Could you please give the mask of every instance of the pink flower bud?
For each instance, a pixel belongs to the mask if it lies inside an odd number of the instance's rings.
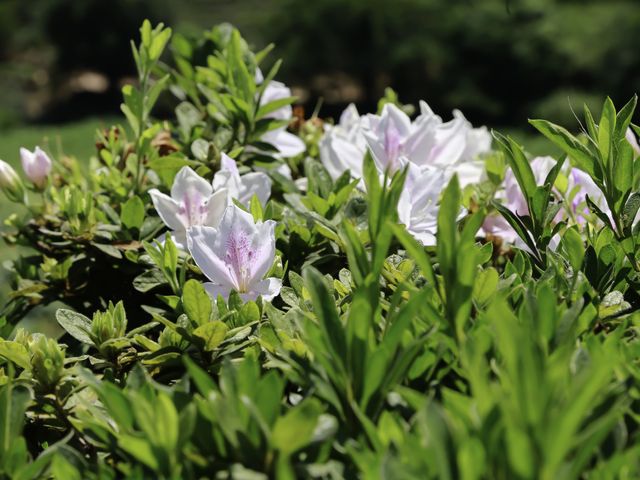
[[[36,147],[33,153],[25,148],[20,148],[21,163],[25,174],[30,181],[39,188],[43,188],[52,167],[52,163],[51,160],[47,154],[37,146]]]

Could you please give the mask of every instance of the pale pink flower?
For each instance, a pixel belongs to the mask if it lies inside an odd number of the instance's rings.
[[[203,225],[210,226],[217,226],[228,204],[227,189],[221,188],[214,191],[213,186],[189,167],[185,166],[176,175],[171,191],[171,197],[155,189],[151,189],[149,193],[155,208],[163,222],[170,228],[173,240],[179,248],[186,249],[186,232],[190,227]]]
[[[22,167],[26,176],[36,187],[40,188],[44,187],[49,174],[52,168],[52,162],[49,157],[40,147],[36,146],[34,151],[32,152],[25,148],[20,148],[20,154]]]
[[[214,176],[212,184],[214,190],[226,188],[229,194],[229,199],[235,198],[243,205],[248,206],[253,196],[256,195],[262,205],[265,205],[271,194],[271,180],[268,175],[262,172],[250,172],[240,176],[236,161],[222,152],[221,159],[221,169]]]
[[[281,280],[276,278],[264,278],[271,268],[275,258],[275,222],[271,220],[255,223],[251,215],[233,204],[227,208],[218,228],[204,226],[192,227],[187,234],[189,252],[198,266],[211,282],[203,284],[207,291],[214,300],[219,294],[227,300],[231,291],[237,291],[244,301],[254,300],[260,296],[265,300],[269,301],[279,294],[282,284]]]

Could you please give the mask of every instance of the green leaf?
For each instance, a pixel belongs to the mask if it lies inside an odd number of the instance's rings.
[[[598,129],[598,147],[605,166],[609,163],[614,139],[616,123],[616,114],[615,107],[611,99],[608,96],[604,103]]]
[[[249,301],[242,306],[239,311],[238,325],[240,326],[259,321],[260,319],[260,310],[257,304],[253,301]]]
[[[473,295],[474,299],[479,305],[483,306],[487,304],[495,294],[499,283],[499,275],[496,269],[492,267],[489,267],[479,273],[474,286]]]
[[[582,237],[578,232],[576,228],[569,228],[564,233],[562,239],[561,246],[566,255],[573,270],[576,272],[580,270],[585,256],[585,250]]]
[[[126,452],[138,461],[145,465],[153,471],[158,471],[160,464],[157,458],[150,442],[146,439],[127,434],[120,434],[117,439],[119,446]]]
[[[522,149],[512,138],[508,137],[505,138],[498,134],[496,137],[502,146],[505,152],[507,160],[526,199],[529,206],[537,188],[537,184],[531,166]]]
[[[582,144],[579,140],[564,128],[554,124],[545,120],[529,120],[529,123],[537,129],[546,137],[559,147],[565,153],[576,162],[576,166],[581,170],[586,172],[597,182],[602,179],[602,170],[597,161],[586,146]]]
[[[85,344],[94,345],[94,343],[89,334],[91,330],[91,320],[85,316],[77,312],[66,309],[58,309],[56,312],[56,318],[58,322],[65,330],[70,335],[77,340]]]
[[[460,190],[457,175],[454,175],[445,190],[442,199],[438,215],[437,223],[438,227],[437,234],[437,246],[438,258],[443,269],[446,270],[456,267],[454,261],[458,240],[457,219],[460,212]]]
[[[424,247],[409,234],[404,226],[395,224],[397,225],[390,225],[390,227],[399,241],[406,250],[410,258],[414,259],[422,274],[431,285],[436,286],[437,283],[430,257],[426,254]]]
[[[287,456],[306,446],[312,441],[314,432],[318,423],[318,419],[322,411],[322,406],[316,399],[310,398],[289,410],[286,414],[278,418],[273,428],[271,439],[274,447]]]
[[[257,113],[256,118],[260,119],[273,112],[283,107],[290,105],[296,101],[296,97],[287,97],[283,98],[280,98],[263,105],[259,108]]]
[[[311,297],[314,311],[324,332],[325,339],[333,349],[333,353],[338,360],[345,359],[347,354],[347,343],[344,329],[337,312],[334,300],[327,287],[324,278],[319,271],[312,267],[308,267],[303,270],[303,276],[308,291]]]
[[[166,279],[164,275],[160,270],[156,269],[150,269],[137,276],[133,281],[133,286],[136,290],[140,292],[145,293],[161,285],[166,285],[167,283]]]
[[[0,340],[0,356],[14,363],[18,366],[26,370],[30,370],[30,356],[26,347],[20,343],[7,340]]]
[[[206,351],[212,351],[220,345],[225,339],[228,328],[226,324],[220,321],[212,321],[198,327],[191,333],[194,337],[202,341],[201,348]]]
[[[145,209],[144,204],[138,195],[129,198],[122,207],[121,214],[121,222],[129,229],[135,228],[136,229],[140,229],[144,221],[145,213]]]
[[[25,421],[25,414],[31,401],[31,396],[29,391],[26,387],[17,385],[15,386],[10,382],[0,387],[0,467],[10,466],[10,461],[7,457],[13,449],[14,444],[21,436]],[[6,464],[7,460],[9,460],[9,465]]]
[[[618,141],[625,139],[626,132],[629,127],[631,121],[636,108],[637,102],[637,96],[635,93],[633,96],[618,113],[616,119],[615,134],[614,138]]]
[[[185,312],[194,325],[199,326],[209,323],[213,309],[211,299],[204,288],[201,282],[194,279],[190,279],[184,284],[182,295],[182,302]]]
[[[210,376],[191,359],[187,356],[183,356],[183,361],[192,380],[199,391],[203,396],[207,397],[211,391],[217,391],[217,386]]]
[[[630,229],[633,225],[633,223],[640,208],[640,192],[634,192],[629,198],[626,203],[624,207],[621,219],[623,224],[623,228]]]
[[[243,101],[252,101],[255,88],[255,83],[252,77],[249,73],[246,65],[243,59],[243,41],[238,31],[234,29],[231,35],[231,39],[228,46],[228,61],[234,85],[237,89],[236,92]]]

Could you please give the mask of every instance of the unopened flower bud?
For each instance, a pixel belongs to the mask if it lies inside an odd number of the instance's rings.
[[[43,150],[36,146],[35,150],[32,152],[24,148],[20,148],[21,163],[26,176],[37,188],[43,188],[45,184],[52,167],[52,162],[48,155]]]
[[[65,354],[63,350],[54,339],[47,338],[43,335],[38,335],[36,339],[31,343],[32,354],[31,359],[31,365],[33,377],[37,380],[41,388],[46,391],[50,391],[54,389],[64,374],[64,366]]]
[[[12,202],[23,203],[25,195],[24,186],[20,178],[12,166],[0,159],[0,188]]]

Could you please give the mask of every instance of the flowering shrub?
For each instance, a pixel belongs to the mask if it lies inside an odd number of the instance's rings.
[[[13,292],[0,314],[0,475],[9,478],[603,478],[640,476],[638,406],[640,371],[637,333],[639,224],[638,155],[631,123],[636,97],[618,111],[608,99],[597,124],[587,109],[581,135],[539,119],[530,122],[565,153],[561,158],[530,158],[515,140],[473,126],[458,112],[446,123],[423,102],[414,121],[390,91],[377,113],[362,116],[351,105],[336,124],[293,116],[290,89],[275,80],[280,62],[264,73],[260,68],[269,50],[253,53],[236,30],[223,24],[194,39],[145,22],[133,53],[139,76],[137,84],[123,87],[126,123],[98,133],[97,152],[87,168],[70,157],[52,159],[40,149],[20,151],[25,179],[4,162],[0,163],[0,188],[21,210],[6,220],[5,242],[31,248],[13,263]],[[22,329],[18,323],[31,308],[54,301],[66,303],[53,317],[65,333],[56,339]],[[162,121],[151,116],[159,97],[175,102],[175,117]]]

